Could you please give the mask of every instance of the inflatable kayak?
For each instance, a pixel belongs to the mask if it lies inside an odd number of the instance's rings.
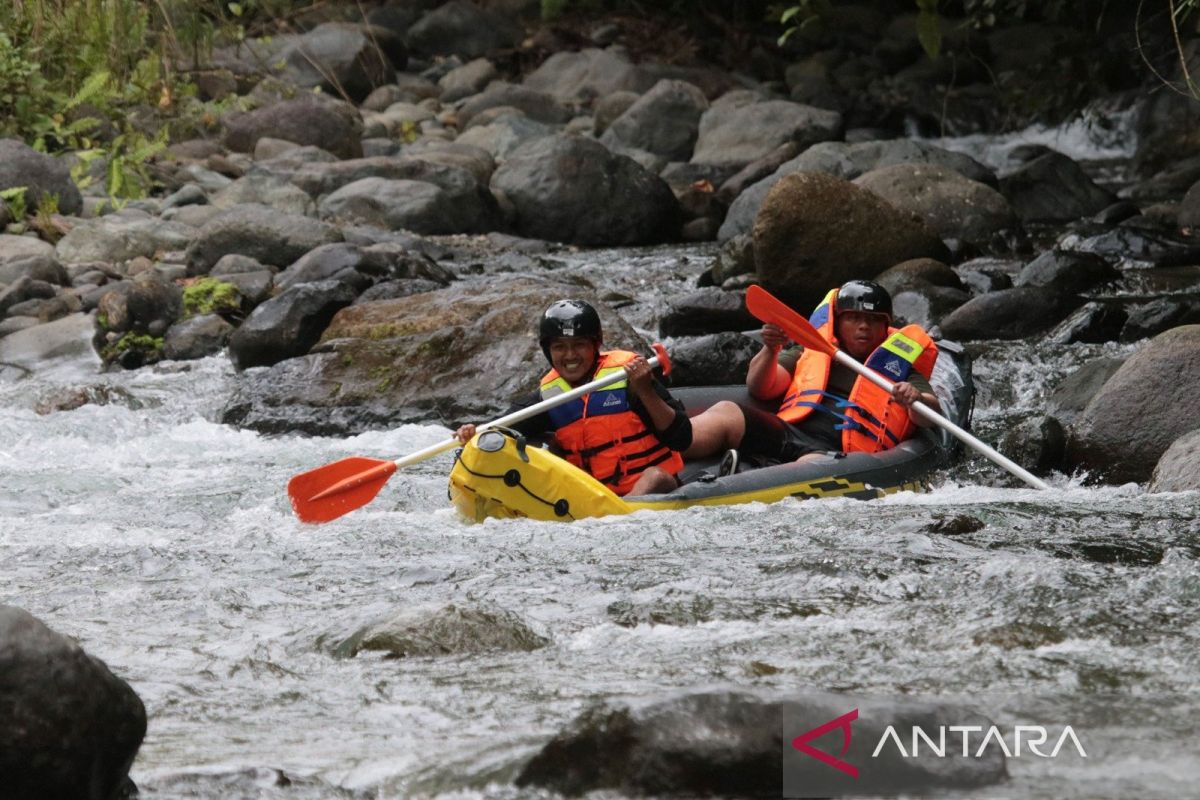
[[[457,452],[449,483],[450,499],[460,514],[470,521],[492,518],[525,518],[564,521],[651,509],[666,510],[695,506],[777,501],[787,497],[811,498],[845,496],[860,499],[873,499],[901,490],[922,490],[930,477],[949,462],[957,452],[957,441],[934,427],[888,451],[875,454],[853,453],[812,461],[764,465],[744,464],[732,474],[719,475],[716,458],[687,464],[680,475],[683,485],[669,493],[622,499],[593,477],[511,430],[495,429],[480,434]],[[939,360],[932,381],[946,415],[961,427],[969,428],[974,396],[969,357],[957,344],[939,341]],[[744,386],[672,388],[672,393],[693,417],[719,400],[733,400],[768,407],[749,397]]]

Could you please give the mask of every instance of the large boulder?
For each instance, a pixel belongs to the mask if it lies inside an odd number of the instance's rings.
[[[512,204],[516,232],[523,236],[583,245],[612,246],[645,244],[672,241],[677,238],[681,211],[674,195],[666,183],[627,157],[610,153],[601,143],[577,137],[556,136],[536,140],[519,147],[492,176],[491,189]]]
[[[263,137],[279,138],[301,145],[317,146],[341,158],[357,158],[362,156],[361,134],[362,122],[357,109],[348,104],[304,94],[297,99],[281,101],[246,113],[231,114],[224,119],[225,128],[224,143],[231,150],[252,154],[259,139]]]
[[[469,229],[455,224],[455,205],[451,197],[438,186],[420,181],[364,178],[339,189],[322,200],[319,211],[322,218],[352,224],[357,224],[392,230],[406,230],[421,234],[444,234],[473,232],[479,222],[473,220]]]
[[[779,181],[764,200],[754,226],[754,252],[759,278],[766,288],[802,308],[813,307],[829,289],[850,279],[870,277],[905,260],[922,257],[944,260],[949,257],[945,244],[918,219],[899,211],[878,196],[847,181],[822,173],[795,173]]]
[[[989,245],[1002,233],[1020,226],[1007,201],[999,192],[986,184],[971,180],[949,168],[937,165],[906,163],[877,168],[854,179],[855,184],[875,193],[901,211],[911,212],[922,219],[942,239],[951,239],[979,246]]]
[[[964,340],[997,339],[1019,339],[1044,331],[1060,322],[1083,302],[1075,295],[1065,294],[1034,287],[1017,287],[975,296],[957,308],[941,321],[942,334],[951,339]]]
[[[262,205],[248,204],[236,206],[215,216],[202,227],[187,250],[188,271],[190,275],[206,274],[222,256],[233,253],[251,257],[266,265],[281,267],[289,265],[305,253],[321,245],[342,240],[340,232],[333,226],[304,216],[284,213]]]
[[[31,213],[37,210],[44,196],[56,197],[58,213],[70,215],[78,214],[82,208],[82,199],[78,188],[72,179],[67,165],[48,155],[36,151],[20,141],[13,139],[0,139],[0,191],[18,187],[26,187],[25,202],[27,210]]]
[[[1065,222],[1096,214],[1116,201],[1116,196],[1095,184],[1075,161],[1065,155],[1052,151],[1031,160],[1003,178],[1000,183],[1000,191],[1008,199],[1017,215],[1025,222]]]
[[[525,86],[551,95],[561,103],[570,104],[590,104],[595,100],[623,90],[638,90],[638,71],[625,55],[614,51],[591,48],[577,52],[561,51],[552,55],[524,79]]]
[[[146,732],[145,706],[126,681],[114,675],[106,664],[22,609],[0,605],[0,706],[4,717],[0,732],[0,794],[7,798],[37,798],[41,800],[113,800],[137,793],[127,775]]]
[[[1152,475],[1148,490],[1152,492],[1172,492],[1200,490],[1200,427],[1175,440],[1159,460]]]
[[[340,435],[391,427],[406,422],[435,422],[446,425],[490,419],[502,414],[513,400],[534,390],[547,366],[534,332],[539,311],[565,297],[577,297],[593,304],[602,315],[606,347],[646,351],[645,341],[593,293],[574,284],[511,276],[491,279],[485,284],[461,282],[443,290],[355,305],[340,311],[310,355],[282,362],[267,370],[245,376],[223,413],[221,421],[265,432],[301,431],[314,434]]]
[[[79,222],[58,242],[55,249],[59,261],[65,264],[88,262],[122,263],[139,256],[153,258],[160,252],[186,249],[198,230],[184,223],[165,221],[141,211],[125,210],[118,213]]]
[[[781,100],[762,101],[755,92],[734,90],[713,103],[700,119],[697,141],[692,159],[694,163],[740,168],[769,154],[779,146],[794,141],[800,148],[839,137],[842,127],[841,115],[836,112]]]
[[[1200,325],[1189,325],[1172,329],[1155,337],[1126,361],[1095,395],[1070,428],[1067,459],[1070,466],[1086,469],[1107,480],[1120,482],[1149,480],[1158,461],[1174,441],[1195,428],[1195,421],[1200,415]]]
[[[674,161],[690,160],[697,137],[700,118],[708,107],[708,101],[697,87],[682,81],[662,80],[635,102],[605,130],[599,141],[612,149],[635,148],[659,155]]]
[[[353,302],[358,293],[348,282],[336,280],[297,284],[258,306],[230,337],[228,343],[230,359],[238,369],[275,364],[285,359],[303,355],[317,342],[336,313]]]
[[[465,0],[453,0],[426,14],[408,29],[405,40],[413,52],[428,56],[446,56],[455,55],[465,59],[473,59],[497,50],[513,48],[519,43],[523,32],[519,24],[509,16],[479,6]]]
[[[289,81],[305,88],[320,88],[333,95],[344,93],[356,103],[361,103],[373,89],[394,80],[397,69],[404,69],[408,55],[400,38],[386,28],[358,23],[329,22],[320,25],[289,43],[280,55],[284,65],[283,75]]]
[[[1124,358],[1102,357],[1087,362],[1065,377],[1053,390],[1047,398],[1046,405],[1047,412],[1068,427],[1087,406],[1107,381],[1124,364]]]

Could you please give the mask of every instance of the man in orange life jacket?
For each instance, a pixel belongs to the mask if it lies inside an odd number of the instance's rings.
[[[919,326],[911,325],[899,330],[890,327],[892,307],[890,296],[884,288],[871,281],[853,280],[830,292],[809,319],[815,328],[838,348],[895,383],[891,395],[822,353],[796,348],[780,353],[789,340],[781,328],[767,322],[762,331],[763,347],[749,363],[747,387],[755,398],[782,401],[776,414],[724,400],[693,419],[693,441],[684,458],[699,458],[730,449],[740,449],[744,454],[772,461],[808,460],[853,451],[875,452],[891,448],[915,434],[915,426],[928,427],[931,423],[909,413],[912,403],[919,400],[940,413],[942,409],[928,381],[938,354],[936,345]]]
[[[600,319],[593,306],[578,300],[562,300],[548,307],[539,323],[539,342],[552,368],[542,379],[539,390],[515,404],[509,413],[557,395],[623,368],[627,378],[512,426],[524,435],[539,439],[552,435],[554,444],[566,460],[588,472],[619,495],[627,496],[667,492],[679,486],[676,476],[683,465],[681,453],[692,443],[692,428],[683,406],[653,377],[651,367],[642,356],[624,350],[601,352],[602,334]],[[475,435],[475,424],[465,424],[456,431],[455,437],[465,443]]]

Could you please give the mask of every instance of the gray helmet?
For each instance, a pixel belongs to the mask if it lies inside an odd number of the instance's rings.
[[[593,339],[598,349],[602,341],[602,331],[600,318],[596,310],[589,304],[579,300],[569,299],[559,301],[551,305],[542,315],[539,325],[539,342],[548,361],[550,360],[549,346],[552,339],[559,337],[583,337]]]
[[[876,282],[865,280],[851,280],[842,285],[838,292],[835,303],[835,312],[854,311],[886,315],[890,320],[892,316],[892,300],[887,290]]]

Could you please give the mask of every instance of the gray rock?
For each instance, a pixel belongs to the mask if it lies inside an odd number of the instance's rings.
[[[100,331],[122,333],[126,332],[147,333],[153,336],[160,336],[183,314],[182,288],[151,270],[139,274],[134,279],[109,284],[98,305],[97,327]]]
[[[1119,279],[1119,273],[1104,259],[1094,254],[1064,251],[1052,249],[1044,252],[1024,267],[1013,283],[1018,286],[1051,287],[1062,292],[1079,293],[1103,283]]]
[[[1200,228],[1200,181],[1197,181],[1187,192],[1181,202],[1177,212],[1178,226],[1185,228]]]
[[[259,366],[268,366],[293,357],[304,355],[318,340],[336,313],[354,301],[358,291],[343,281],[330,280],[296,285],[258,306],[229,339],[228,345],[231,361],[238,370]]]
[[[69,277],[57,258],[54,246],[33,237],[0,234],[0,283],[9,284],[23,277],[58,285],[69,285]]]
[[[1157,336],[1130,357],[1097,392],[1070,428],[1067,457],[1069,466],[1083,468],[1104,479],[1117,482],[1147,481],[1159,459],[1176,439],[1194,429],[1200,410],[1200,324],[1174,328]]]
[[[865,173],[854,180],[856,184],[877,194],[898,209],[916,214],[942,239],[955,239],[981,246],[989,245],[1003,232],[1018,227],[1017,219],[1005,198],[990,186],[968,179],[951,169],[940,165],[907,163],[881,167]]]
[[[208,273],[214,277],[235,274],[254,272],[266,269],[264,265],[254,258],[236,253],[232,253],[222,256]]]
[[[728,331],[739,331],[760,327],[760,323],[746,309],[743,293],[726,291],[715,288],[703,288],[672,299],[667,310],[660,320],[659,329],[662,336],[693,336]]]
[[[518,109],[525,116],[532,120],[550,125],[563,125],[573,117],[572,112],[552,95],[527,86],[515,85],[504,82],[494,82],[483,92],[466,100],[458,109],[457,114],[460,127],[465,130],[476,117],[489,109],[505,107]]]
[[[187,250],[189,275],[205,275],[222,256],[233,253],[249,256],[265,264],[281,267],[291,263],[305,253],[323,244],[340,241],[341,235],[335,227],[303,216],[288,214],[260,205],[243,205],[234,207],[219,214],[202,227]]]
[[[344,92],[353,102],[361,102],[375,88],[393,81],[397,69],[403,70],[408,59],[403,42],[389,30],[365,24],[342,22],[327,22],[290,41],[280,55],[284,64],[283,77],[301,87],[310,88],[319,87],[335,96]]]
[[[1001,339],[1019,339],[1047,330],[1061,321],[1082,302],[1076,296],[1030,287],[1017,287],[974,297],[949,314],[941,323],[942,331],[948,338],[960,340]]]
[[[1066,438],[1064,428],[1059,420],[1051,416],[1040,415],[1025,418],[1005,433],[1001,442],[1000,450],[1011,459],[1034,474],[1043,475],[1061,467],[1065,448]]]
[[[413,52],[431,56],[456,55],[466,59],[474,59],[494,51],[515,47],[520,41],[522,34],[520,26],[511,18],[489,9],[482,8],[464,0],[453,0],[426,14],[407,30],[406,41]]]
[[[500,652],[529,652],[547,646],[550,640],[534,631],[513,612],[479,606],[464,606],[450,605],[441,608],[433,607],[406,609],[386,619],[360,629],[333,648],[334,656],[352,657],[363,651],[383,651],[395,657],[411,657],[462,656]]]
[[[1082,342],[1089,343],[1102,343],[1116,340],[1129,315],[1124,308],[1114,303],[1089,302],[1075,311],[1055,327],[1047,336],[1047,340],[1059,344]]]
[[[92,339],[95,329],[91,314],[76,313],[54,321],[30,326],[6,336],[0,343],[0,362],[32,369],[42,366],[42,362],[57,358],[68,358],[85,361],[90,368],[99,363],[92,345]]]
[[[902,261],[922,257],[944,260],[949,256],[942,241],[919,220],[897,210],[876,195],[849,182],[821,173],[794,173],[777,182],[761,206],[754,227],[754,251],[758,274],[764,286],[800,308],[814,307],[829,289],[850,279],[872,276]]]
[[[693,85],[680,81],[663,80],[640,98],[609,126],[600,138],[601,142],[611,148],[628,147],[637,148],[676,161],[690,160],[697,137],[701,116],[708,108],[708,103],[702,92]]]
[[[911,289],[917,289],[928,286],[937,286],[961,290],[967,289],[956,272],[944,263],[934,259],[922,258],[901,262],[875,276],[873,280],[881,285],[894,297],[901,292]]]
[[[626,157],[614,155],[597,142],[577,138],[558,136],[531,141],[516,150],[493,174],[491,191],[508,199],[515,211],[514,229],[522,236],[587,245],[630,245],[669,241],[678,236],[679,205],[667,184]]]
[[[0,191],[16,187],[26,187],[25,204],[30,213],[37,210],[44,195],[56,197],[58,212],[67,215],[78,214],[82,208],[82,200],[79,190],[71,178],[68,166],[59,160],[40,152],[15,139],[0,139]]]
[[[1048,397],[1046,403],[1047,413],[1055,417],[1063,424],[1069,427],[1112,375],[1118,370],[1125,360],[1121,358],[1103,357],[1089,361],[1064,378],[1054,389]]]
[[[928,330],[935,325],[940,325],[943,319],[971,298],[965,290],[926,284],[904,290],[893,295],[893,312],[896,324],[916,324]]]
[[[274,273],[269,270],[264,269],[240,273],[226,273],[219,276],[222,282],[231,284],[236,287],[242,299],[242,307],[244,311],[249,311],[270,297],[274,287]]]
[[[377,272],[372,263],[364,257],[363,250],[358,246],[342,242],[323,245],[303,255],[295,262],[277,275],[274,282],[277,289],[281,291],[303,283],[309,283],[331,279],[344,270],[356,270],[364,273]]]
[[[695,386],[739,384],[744,382],[750,361],[761,348],[761,343],[756,339],[737,332],[723,332],[714,334],[677,340],[671,349],[672,372],[670,378],[672,386]]]
[[[450,103],[477,94],[485,89],[499,74],[494,65],[486,59],[479,58],[449,72],[438,81],[438,85],[441,90],[440,98],[443,103]]]
[[[637,92],[626,90],[619,90],[599,99],[595,102],[593,110],[593,134],[598,137],[602,136],[609,126],[627,110],[639,100],[640,96]]]
[[[733,99],[728,95],[712,105],[701,117],[692,161],[696,163],[742,167],[769,154],[781,145],[792,141],[802,148],[837,137],[841,133],[842,123],[840,113],[780,100],[760,102],[755,94],[748,92],[732,92]]]
[[[201,358],[218,353],[223,349],[235,327],[218,315],[206,314],[189,318],[172,325],[164,336],[163,357],[169,360],[188,360]]]
[[[454,224],[455,206],[451,197],[439,187],[422,181],[364,178],[341,188],[324,198],[319,206],[322,219],[379,227],[391,230],[403,229],[422,234],[445,234],[467,232]]]
[[[111,800],[137,793],[127,775],[146,732],[145,706],[126,681],[113,674],[106,664],[22,609],[0,605],[0,707],[4,708],[5,724],[0,727],[0,776],[6,797],[52,800]]]
[[[1097,213],[1116,201],[1116,197],[1093,182],[1074,160],[1057,152],[1050,152],[1034,159],[1000,180],[1000,191],[1005,196],[1020,219],[1025,222],[1071,221]]]
[[[212,206],[224,210],[238,205],[252,203],[270,207],[286,213],[307,216],[316,216],[316,204],[306,192],[282,178],[268,174],[252,174],[241,178],[214,194],[212,198]]]
[[[1162,456],[1156,465],[1148,487],[1149,492],[1175,492],[1200,490],[1200,427],[1177,438]]]
[[[552,55],[524,79],[525,86],[551,95],[561,103],[586,105],[598,98],[610,95],[617,91],[638,90],[639,76],[636,68],[625,55],[612,49],[603,50],[590,48],[576,52],[560,51]]]
[[[125,211],[78,223],[58,243],[55,249],[58,259],[65,264],[80,262],[95,262],[120,263],[139,257],[154,258],[159,252],[185,249],[197,234],[196,228],[178,221],[166,221],[138,212]]]
[[[1119,340],[1123,342],[1137,341],[1183,325],[1192,325],[1200,323],[1200,301],[1193,298],[1181,297],[1164,297],[1131,308],[1118,336]]]
[[[404,148],[404,157],[425,162],[431,164],[457,168],[465,170],[473,176],[480,186],[487,186],[496,166],[495,158],[486,150],[461,141],[448,142],[439,140],[425,139]]]
[[[253,153],[259,139],[265,136],[287,139],[298,144],[319,147],[341,158],[356,158],[361,156],[361,119],[357,110],[350,105],[306,95],[294,100],[285,100],[247,113],[230,115],[223,120],[226,128],[224,139],[225,146],[238,152]]]

